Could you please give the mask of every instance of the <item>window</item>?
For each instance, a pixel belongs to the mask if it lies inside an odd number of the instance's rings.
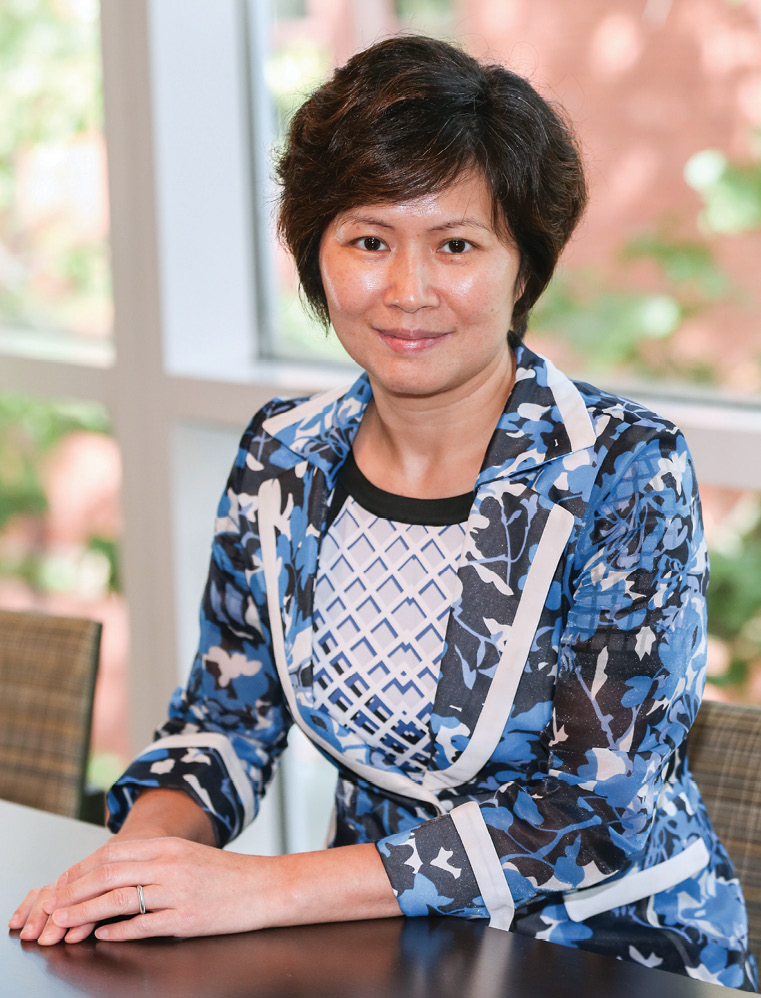
[[[23,343],[26,350],[74,349],[81,354],[103,355],[112,324],[108,241],[108,216],[105,147],[103,142],[97,0],[37,0],[33,3],[10,3],[4,11],[0,43],[4,72],[0,111],[4,124],[0,141],[0,336],[6,345]]]

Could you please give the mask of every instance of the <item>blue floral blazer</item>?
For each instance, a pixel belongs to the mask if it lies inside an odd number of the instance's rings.
[[[222,845],[254,818],[293,721],[338,769],[335,844],[375,841],[403,913],[489,918],[493,925],[687,972],[736,987],[748,984],[745,912],[735,873],[711,827],[685,759],[685,740],[702,696],[706,651],[705,593],[708,567],[693,467],[682,435],[668,422],[639,405],[569,381],[549,362],[522,346],[518,351],[516,383],[489,445],[476,487],[430,722],[430,764],[421,782],[390,766],[313,704],[312,689],[312,605],[319,548],[337,475],[371,394],[368,380],[306,400],[273,400],[246,429],[219,513],[202,613],[199,650],[187,686],[176,693],[157,739],[132,765],[109,795],[112,828],[117,828],[139,789],[152,786],[183,787],[210,815]]]

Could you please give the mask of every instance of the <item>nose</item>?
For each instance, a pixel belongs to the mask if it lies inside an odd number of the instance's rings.
[[[433,285],[431,267],[426,257],[425,249],[413,247],[399,248],[392,255],[389,267],[385,299],[386,304],[410,313],[436,304],[436,293]]]

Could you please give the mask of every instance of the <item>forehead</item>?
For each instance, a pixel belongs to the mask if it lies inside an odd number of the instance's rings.
[[[466,174],[454,183],[439,190],[406,200],[362,203],[341,212],[334,220],[333,225],[370,222],[398,226],[406,224],[414,224],[433,228],[463,223],[494,231],[491,191],[484,177],[479,174]]]

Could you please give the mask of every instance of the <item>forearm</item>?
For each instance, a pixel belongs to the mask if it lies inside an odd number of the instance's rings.
[[[142,792],[133,805],[117,835],[121,839],[137,839],[173,836],[212,846],[216,845],[212,822],[209,816],[183,791],[168,789],[149,789]]]
[[[372,844],[360,844],[306,853],[285,855],[269,860],[266,893],[268,900],[267,925],[288,925],[321,922],[356,920],[400,916],[401,912],[376,847]]]

